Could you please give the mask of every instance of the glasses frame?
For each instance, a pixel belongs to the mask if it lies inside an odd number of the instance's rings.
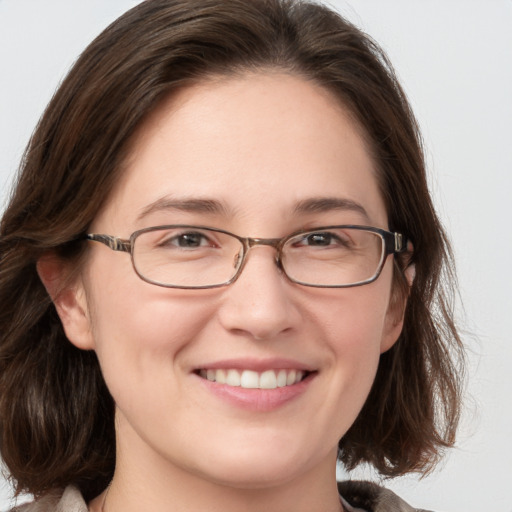
[[[138,277],[147,283],[166,288],[189,289],[209,289],[227,286],[237,280],[245,266],[247,255],[252,247],[259,246],[270,246],[277,250],[275,260],[277,266],[290,282],[304,286],[318,288],[347,288],[365,285],[373,282],[380,276],[386,260],[389,255],[402,253],[408,251],[408,241],[402,234],[371,226],[359,225],[334,225],[322,226],[312,229],[299,230],[281,238],[264,238],[242,237],[222,229],[196,225],[180,224],[162,225],[145,228],[133,232],[127,240],[113,235],[90,233],[85,235],[83,239],[102,243],[114,251],[130,253],[132,266]],[[224,234],[237,239],[243,246],[241,261],[235,274],[227,281],[220,284],[197,286],[170,285],[151,280],[140,273],[135,264],[133,250],[137,237],[144,233],[154,231],[175,228],[187,228],[207,230]],[[371,278],[355,283],[340,285],[321,285],[302,282],[289,276],[282,264],[282,249],[288,240],[302,234],[313,233],[330,229],[352,229],[371,232],[380,236],[383,242],[383,253],[377,270]]]

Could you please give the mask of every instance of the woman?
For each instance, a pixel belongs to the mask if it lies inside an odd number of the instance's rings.
[[[447,300],[449,249],[428,192],[418,131],[411,111],[384,55],[372,41],[329,9],[311,3],[274,0],[147,0],[121,17],[87,48],[53,98],[29,145],[13,197],[2,219],[0,247],[0,389],[1,453],[18,491],[32,492],[39,500],[21,510],[76,510],[98,512],[141,510],[264,510],[287,511],[413,510],[396,496],[369,483],[335,483],[337,457],[349,470],[366,461],[387,477],[431,469],[443,449],[454,443],[461,396],[456,366],[461,349]]]

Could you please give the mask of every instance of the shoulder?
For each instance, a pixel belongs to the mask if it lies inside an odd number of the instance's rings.
[[[364,481],[347,481],[337,483],[340,495],[349,507],[349,512],[429,512],[427,511],[413,508],[393,492],[373,483]]]
[[[88,510],[87,505],[78,489],[72,486],[68,486],[64,491],[57,491],[49,493],[34,501],[14,508],[9,512],[87,512]]]

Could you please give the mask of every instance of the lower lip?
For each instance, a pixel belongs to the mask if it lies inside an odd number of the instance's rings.
[[[308,388],[315,377],[316,373],[311,373],[299,383],[289,386],[272,389],[250,389],[219,384],[197,376],[208,391],[230,404],[243,409],[261,412],[267,412],[277,409],[302,395]]]

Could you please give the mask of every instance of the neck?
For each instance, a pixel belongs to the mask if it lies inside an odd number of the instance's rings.
[[[91,512],[133,512],[147,509],[157,512],[173,512],[193,510],[207,510],[211,512],[238,512],[242,510],[249,512],[259,512],[263,510],[271,510],[275,512],[311,512],[312,510],[326,512],[340,512],[344,511],[338,496],[335,482],[324,492],[319,493],[317,488],[309,488],[302,492],[293,485],[281,486],[270,489],[233,489],[221,486],[210,485],[200,482],[191,489],[188,485],[184,488],[172,483],[166,486],[165,493],[158,492],[142,484],[133,486],[119,477],[115,477],[108,489],[91,504],[90,508]]]
[[[140,459],[133,464],[120,456],[118,460],[114,477],[108,488],[90,504],[89,511],[94,512],[138,512],[142,510],[150,510],[154,512],[171,512],[195,510],[207,510],[211,512],[261,512],[261,510],[271,510],[275,512],[309,512],[313,510],[321,512],[339,512],[343,510],[338,494],[335,476],[335,457],[331,463],[312,468],[289,479],[278,483],[271,482],[252,487],[239,484],[235,486],[207,479],[191,471],[176,467],[171,464],[163,464],[146,459]]]
[[[206,459],[206,454],[199,460],[187,456],[187,448],[173,445],[173,457],[165,456],[140,437],[123,418],[119,417],[117,424],[117,456],[114,477],[107,491],[90,503],[90,512],[138,512],[145,509],[154,512],[173,512],[195,510],[207,510],[211,512],[260,512],[267,509],[276,512],[338,512],[342,510],[336,483],[336,446],[321,456],[315,457],[314,461],[303,457],[300,446],[293,446],[294,452],[281,459],[279,453],[266,455],[270,460],[259,457],[259,451],[251,448],[243,454],[243,445],[235,445],[230,453],[226,453],[226,460]],[[221,457],[220,451],[216,456]]]

